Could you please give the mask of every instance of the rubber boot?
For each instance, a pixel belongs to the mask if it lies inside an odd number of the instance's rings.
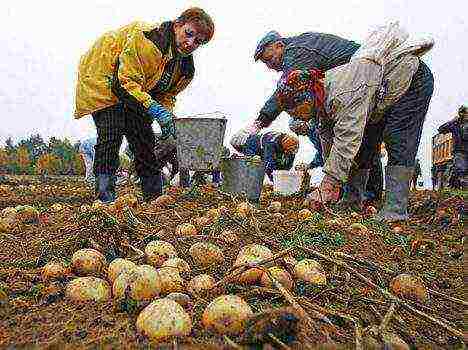
[[[115,189],[115,181],[114,176],[105,174],[98,174],[96,177],[96,190],[97,196],[100,201],[104,203],[109,203],[114,202],[116,198]]]
[[[349,178],[346,184],[346,191],[343,195],[343,199],[339,202],[339,206],[343,208],[350,208],[359,210],[362,209],[363,202],[365,199],[365,195],[370,169],[359,169]]]
[[[403,221],[408,219],[407,206],[408,208],[409,185],[409,181],[413,173],[414,169],[413,167],[398,166],[387,166],[385,173],[385,182],[386,186],[385,193],[385,200],[382,209],[376,214],[375,219],[379,221],[393,222],[398,221]]]
[[[148,202],[162,195],[162,177],[161,172],[157,172],[154,176],[147,176],[141,177],[141,187],[143,195],[144,201]]]
[[[179,176],[180,187],[186,188],[190,187],[190,174],[188,170],[184,169],[180,169]]]

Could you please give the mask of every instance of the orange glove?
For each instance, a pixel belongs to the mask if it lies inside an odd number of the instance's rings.
[[[340,197],[341,188],[342,186],[340,182],[336,180],[332,177],[328,175],[325,175],[321,183],[319,188],[322,202],[327,203],[337,203]]]

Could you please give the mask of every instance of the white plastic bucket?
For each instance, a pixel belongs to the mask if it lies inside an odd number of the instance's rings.
[[[303,172],[301,171],[275,170],[277,171],[273,171],[273,191],[285,195],[289,195],[300,191],[301,186],[303,177]]]

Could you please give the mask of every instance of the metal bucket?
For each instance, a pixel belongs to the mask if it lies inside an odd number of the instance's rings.
[[[175,119],[177,141],[176,139],[177,156],[179,163],[179,168],[191,170],[201,170],[210,171],[219,168],[220,161],[223,150],[223,143],[227,121],[222,114],[208,114],[215,117],[205,117],[208,115],[182,118]]]
[[[237,158],[221,159],[221,169],[222,181],[221,190],[228,193],[239,194],[244,193],[249,201],[258,202],[262,189],[265,171],[263,162],[257,157],[244,157],[242,158]]]

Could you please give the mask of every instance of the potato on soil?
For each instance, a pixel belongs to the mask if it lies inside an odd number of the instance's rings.
[[[298,219],[301,221],[305,221],[312,217],[312,212],[308,209],[303,209],[299,211],[297,215],[298,215]]]
[[[175,203],[175,199],[170,195],[165,194],[167,195],[162,195],[157,198],[151,202],[152,207],[153,206],[160,207],[164,208]]]
[[[183,223],[185,224],[181,224],[176,227],[175,234],[178,236],[190,236],[197,235],[197,233],[198,233],[196,228],[193,224],[189,223]]]
[[[69,276],[71,272],[70,268],[66,266],[63,262],[51,261],[46,264],[42,269],[42,275],[43,279],[47,281],[50,280],[59,280],[64,279],[68,276]]]
[[[222,264],[224,261],[224,256],[222,250],[217,245],[210,243],[203,242],[199,242],[192,245],[189,250],[190,255],[196,264],[200,266],[205,267],[215,264]]]
[[[325,285],[327,282],[326,275],[323,270],[320,264],[316,261],[312,259],[303,259],[296,264],[294,268],[294,274],[297,279],[310,283],[318,285]]]
[[[242,202],[238,204],[236,208],[236,215],[241,218],[246,218],[252,211],[252,206],[250,203],[246,202]]]
[[[194,277],[188,282],[187,289],[189,293],[193,296],[197,296],[200,297],[205,296],[207,292],[212,291],[215,284],[215,279],[211,276],[207,274],[202,274]]]
[[[177,253],[174,247],[171,243],[163,241],[157,240],[159,241],[153,241],[149,242],[145,248],[145,252],[146,258],[147,263],[156,267],[160,267],[166,260],[177,257]]]
[[[187,336],[191,333],[192,325],[191,318],[179,304],[173,300],[167,298],[163,298],[154,301],[145,308],[143,310],[139,315],[136,322],[136,327],[139,332],[145,335],[154,342],[162,342],[172,337]]]
[[[280,212],[282,206],[281,202],[277,201],[272,201],[274,202],[271,202],[267,209],[270,213],[276,213]]]
[[[73,271],[78,275],[82,276],[89,275],[98,275],[102,274],[105,270],[107,264],[105,256],[100,252],[94,249],[88,248],[84,248],[86,249],[81,249],[74,253],[71,259],[71,263]]]
[[[138,266],[135,263],[129,260],[121,258],[116,258],[109,264],[108,269],[108,277],[111,282],[114,282],[120,273],[130,270]]]
[[[100,302],[104,302],[108,301],[111,297],[111,290],[109,284],[104,280],[99,278],[93,277],[79,277],[69,282],[66,287],[65,293],[66,297],[73,301],[78,302],[86,302],[91,301]]]
[[[273,257],[273,254],[269,248],[263,245],[257,244],[250,244],[243,247],[238,254],[234,266],[238,266],[247,263],[257,263],[263,260],[268,259]],[[261,276],[263,272],[261,268],[251,268],[241,274],[237,278],[237,282],[245,284],[254,284],[260,281]]]
[[[153,267],[149,265],[140,265],[130,270],[120,273],[115,280],[113,284],[113,293],[115,298],[119,300],[128,298],[132,300],[139,301],[151,300],[152,298],[157,297],[160,293],[162,288],[157,270]]]
[[[184,292],[184,282],[178,271],[171,267],[162,267],[158,269],[157,268],[158,278],[161,285],[161,293],[168,294],[174,292]]]
[[[213,300],[206,308],[203,313],[202,320],[202,324],[207,330],[215,332],[221,335],[227,334],[228,335],[236,335],[241,333],[245,330],[246,322],[253,314],[252,310],[248,304],[241,298],[235,295],[223,295]]]
[[[273,277],[276,281],[282,284],[282,286],[289,290],[293,288],[294,283],[292,278],[290,274],[285,270],[279,267],[274,266],[269,268],[268,267],[268,271]],[[268,273],[264,272],[263,273],[261,277],[261,283],[263,286],[271,288],[274,287],[273,283]]]
[[[392,279],[390,286],[393,293],[399,297],[407,299],[415,300],[421,302],[425,302],[428,297],[428,293],[427,289],[422,280],[418,277],[407,274],[401,274]]]

